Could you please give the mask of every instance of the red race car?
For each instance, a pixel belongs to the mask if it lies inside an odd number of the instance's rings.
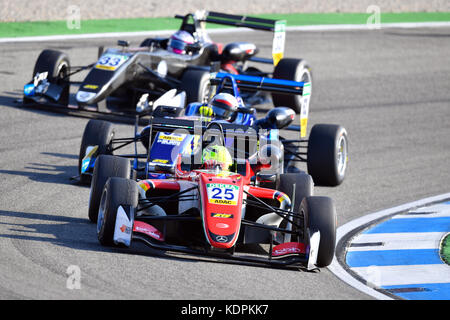
[[[176,166],[166,179],[146,179],[142,180],[130,179],[133,175],[129,160],[120,157],[101,155],[95,165],[92,187],[100,180],[107,181],[103,189],[98,212],[97,227],[98,239],[102,245],[130,247],[132,241],[139,240],[156,249],[275,265],[296,266],[310,270],[328,266],[334,257],[336,236],[336,213],[332,198],[312,196],[314,186],[311,176],[305,173],[266,173],[275,168],[282,152],[273,141],[252,140],[257,142],[253,146],[245,130],[237,130],[236,125],[212,122],[197,129],[190,127],[182,128],[200,136],[196,146],[192,145],[192,152],[179,154]],[[236,152],[229,145],[229,140],[237,141],[243,137],[247,141],[243,157],[236,157]],[[180,125],[175,126],[165,123],[159,123],[157,118],[152,126],[154,131],[173,132],[180,129]],[[168,168],[162,165],[161,172]]]

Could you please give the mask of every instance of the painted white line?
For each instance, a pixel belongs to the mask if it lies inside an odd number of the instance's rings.
[[[302,26],[294,26],[286,28],[287,31],[331,31],[335,30],[339,31],[346,30],[377,30],[373,25],[363,24],[337,24],[335,25],[324,25]],[[417,28],[440,27],[450,27],[450,22],[419,22],[415,23],[381,23],[378,29],[401,28]]]
[[[427,218],[446,217],[450,217],[450,204],[438,204],[431,206],[412,210],[407,214],[403,214],[395,216],[393,219],[417,218]]]
[[[87,39],[108,38],[135,37],[146,37],[159,36],[171,34],[177,30],[161,30],[157,31],[122,32],[120,32],[67,35],[42,36],[20,37],[16,37],[0,38],[0,43],[41,42],[54,41],[75,40]],[[288,31],[332,31],[355,30],[375,30],[372,25],[362,24],[338,24],[336,25],[324,25],[302,26],[293,26],[285,28]],[[380,25],[380,29],[397,28],[405,28],[444,27],[450,27],[450,22],[419,22],[417,23],[385,23]],[[220,28],[218,29],[208,29],[208,34],[215,34],[237,32],[258,32],[248,28]]]
[[[395,233],[373,234],[361,234],[352,239],[352,244],[366,244],[382,242],[382,245],[366,246],[350,246],[347,251],[349,252],[360,251],[398,250],[419,249],[433,249],[438,248],[444,234],[440,232],[427,232],[423,233]]]
[[[358,267],[352,268],[352,270],[365,279],[372,279],[373,284],[378,287],[409,285],[422,284],[439,283],[450,283],[450,266],[443,264],[430,264],[428,265],[412,265],[390,266],[380,266]]]
[[[440,195],[423,199],[405,204],[388,209],[376,212],[356,219],[345,224],[337,229],[337,238],[336,236],[337,243],[348,234],[359,227],[370,223],[376,220],[398,213],[407,211],[427,204],[444,200],[450,198],[450,193]],[[343,281],[357,289],[377,299],[384,300],[391,300],[393,299],[368,286],[351,276],[340,264],[335,257],[328,269]]]

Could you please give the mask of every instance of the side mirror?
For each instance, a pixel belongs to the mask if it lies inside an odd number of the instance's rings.
[[[265,127],[268,129],[281,129],[286,127],[290,125],[295,118],[295,111],[290,108],[286,107],[277,107],[269,111],[264,120]]]
[[[138,102],[136,106],[136,112],[139,114],[143,114],[144,112],[148,112],[152,109],[152,105],[150,104],[148,100],[149,94],[143,94]]]
[[[121,47],[128,47],[130,46],[130,42],[125,40],[118,40],[117,45]]]

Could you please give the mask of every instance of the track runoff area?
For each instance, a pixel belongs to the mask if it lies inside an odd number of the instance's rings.
[[[450,300],[450,193],[428,198],[371,214],[348,223],[338,229],[338,244],[336,257],[329,269],[344,281],[356,288],[378,299],[435,300]]]

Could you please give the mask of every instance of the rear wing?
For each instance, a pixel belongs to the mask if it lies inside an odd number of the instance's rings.
[[[298,82],[289,80],[277,79],[263,77],[244,75],[232,75],[228,73],[219,72],[211,74],[211,85],[220,85],[226,89],[234,89],[234,84],[240,89],[248,91],[263,91],[275,93],[286,94],[303,95],[303,89],[305,85],[305,82]],[[232,81],[225,81],[228,79]],[[234,81],[230,79],[232,77]]]
[[[207,13],[205,21],[212,23],[232,26],[241,27],[245,27],[259,30],[275,32],[275,26],[278,20],[267,19],[252,17],[238,15],[234,15],[221,13],[211,11]]]
[[[272,50],[272,54],[273,60],[265,59],[258,62],[272,63],[276,66],[283,57],[284,57],[286,21],[284,20],[278,20],[254,17],[221,13],[212,11],[198,11],[193,14],[189,14],[185,16],[177,15],[174,17],[178,19],[183,19],[183,24],[182,28],[187,30],[192,29],[204,28],[204,23],[211,23],[229,26],[242,27],[258,30],[274,32],[274,36]],[[194,25],[189,25],[188,21],[191,16],[194,21]]]
[[[203,135],[208,130],[218,129],[226,135],[241,136],[248,136],[250,132],[258,134],[255,130],[248,126],[235,124],[224,122],[212,122],[197,120],[174,118],[162,118],[152,117],[151,122],[150,121],[152,131],[157,132],[172,133],[176,131],[183,130],[192,135]]]
[[[239,27],[246,27],[248,28],[266,31],[275,31],[275,26],[278,21],[277,20],[267,19],[238,15],[234,15],[222,13],[211,11],[198,11],[193,15],[190,16],[194,16],[197,21]],[[175,18],[180,19],[185,19],[187,16],[177,15],[176,14]]]

